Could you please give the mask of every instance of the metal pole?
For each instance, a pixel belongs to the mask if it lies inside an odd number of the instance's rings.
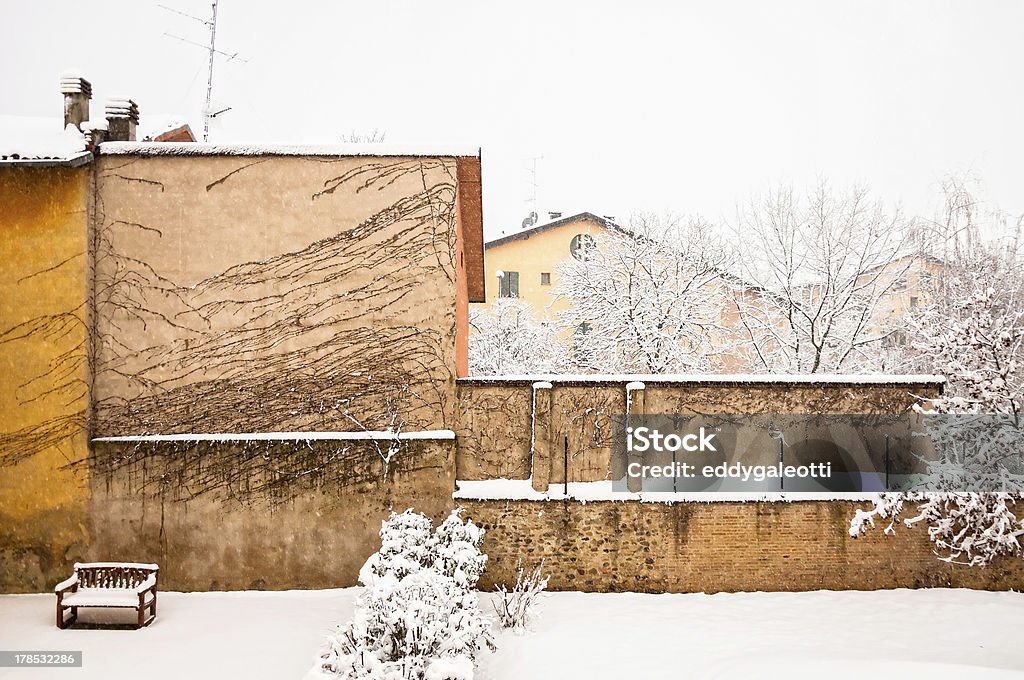
[[[215,42],[217,15],[218,4],[219,0],[215,0],[212,4],[212,19],[210,23],[210,39],[208,73],[208,79],[204,111],[203,110],[204,124],[203,140],[207,143],[209,136],[209,125],[211,117],[211,100],[214,64],[215,52]]]
[[[564,462],[563,466],[564,482],[564,494],[567,498],[568,494],[568,439],[566,435],[563,440],[564,444]]]

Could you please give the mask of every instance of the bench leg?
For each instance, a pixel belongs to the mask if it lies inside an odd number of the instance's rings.
[[[138,618],[138,623],[137,628],[140,628],[144,626],[145,613],[146,609],[143,605],[137,608]]]
[[[62,605],[58,605],[56,615],[56,624],[59,629],[63,629],[72,624],[77,620],[77,607],[70,607],[71,612],[71,616],[65,620],[64,615],[64,609],[69,607]]]

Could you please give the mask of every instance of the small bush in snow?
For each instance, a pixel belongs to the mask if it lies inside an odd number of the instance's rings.
[[[478,547],[484,531],[459,517],[460,510],[455,511],[433,532],[430,520],[423,515],[409,510],[400,514],[393,513],[382,525],[380,550],[369,558],[360,571],[360,579],[368,588],[357,601],[353,620],[330,637],[321,655],[321,672],[348,680],[472,680],[475,659],[486,649],[494,649],[490,622],[479,609],[475,586],[487,560]]]
[[[524,629],[536,618],[540,594],[546,589],[550,577],[542,576],[543,562],[532,571],[526,572],[520,560],[518,564],[516,585],[509,591],[503,584],[496,587],[497,596],[493,604],[500,624],[503,628]]]

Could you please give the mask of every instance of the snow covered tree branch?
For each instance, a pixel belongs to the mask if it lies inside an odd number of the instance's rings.
[[[876,368],[881,341],[893,330],[878,324],[880,301],[904,275],[911,261],[900,257],[910,254],[910,222],[898,212],[887,212],[879,201],[872,201],[864,187],[838,194],[822,183],[804,200],[790,188],[777,189],[751,202],[740,218],[737,237],[741,275],[752,286],[733,296],[741,327],[755,363],[750,370],[795,373],[848,372]]]
[[[1024,401],[1024,380],[1020,368],[1024,354],[1024,264],[1014,248],[984,242],[977,237],[969,216],[960,215],[937,221],[943,230],[938,244],[946,257],[930,303],[907,318],[917,368],[947,375],[947,392],[918,408],[926,420],[930,417],[936,424],[929,431],[940,457],[929,465],[929,474],[909,493],[879,495],[870,511],[858,510],[851,524],[850,535],[857,536],[874,526],[874,518],[893,518],[885,532],[890,533],[908,501],[916,505],[918,514],[903,521],[908,526],[923,522],[941,560],[983,567],[1002,555],[1023,557],[1024,517],[1018,510],[1024,489],[1024,422],[1020,419]],[[947,198],[947,211],[962,212],[975,203],[959,191]],[[984,490],[973,494],[965,491],[971,488]]]
[[[565,355],[564,343],[559,340],[555,328],[536,319],[532,307],[525,302],[516,298],[498,298],[486,309],[473,309],[470,313],[470,324],[473,332],[469,347],[469,362],[471,375],[520,375],[536,373],[550,373],[558,370]]]
[[[711,333],[717,329],[725,306],[724,286],[728,253],[715,236],[711,225],[699,219],[684,221],[678,217],[643,214],[634,217],[628,230],[611,230],[601,235],[583,256],[562,265],[556,294],[569,301],[571,307],[560,316],[559,323],[573,338],[573,359],[576,370],[604,372],[674,373],[707,369],[712,359]]]

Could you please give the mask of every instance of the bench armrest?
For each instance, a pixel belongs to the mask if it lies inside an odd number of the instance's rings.
[[[155,574],[151,574],[145,581],[134,587],[134,592],[138,593],[142,593],[146,591],[151,589],[155,589],[157,583],[157,579]]]
[[[67,590],[78,585],[79,580],[79,576],[76,572],[75,574],[55,586],[54,592],[59,593]]]

